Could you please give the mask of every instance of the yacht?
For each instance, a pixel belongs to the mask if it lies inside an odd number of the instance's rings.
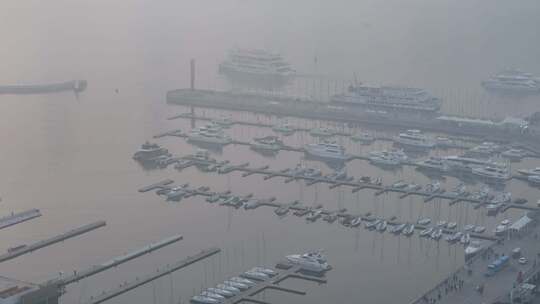
[[[438,193],[442,191],[440,182],[436,181],[426,185],[425,188],[425,192],[430,193]]]
[[[419,130],[407,130],[407,131],[399,134],[398,136],[394,137],[394,141],[399,144],[403,146],[408,148],[427,149],[431,149],[435,147],[435,142],[429,139]]]
[[[290,64],[285,61],[281,55],[260,49],[250,49],[234,48],[228,52],[227,58],[219,65],[219,73],[224,75],[232,79],[257,79],[271,81],[286,81],[295,75],[295,70],[291,68]]]
[[[540,79],[535,79],[533,75],[519,70],[513,69],[507,69],[497,74],[482,82],[483,87],[487,89],[500,91],[511,92],[537,93],[540,92]]]
[[[508,180],[512,177],[508,169],[506,168],[495,166],[486,166],[488,167],[483,167],[473,168],[472,170],[472,174],[479,177],[487,179],[493,181],[503,182]]]
[[[260,281],[264,281],[270,278],[269,277],[267,274],[260,272],[250,271],[248,271],[244,273],[239,276],[249,279],[251,279]]]
[[[235,294],[229,291],[217,288],[207,288],[206,290],[209,292],[216,294],[218,294],[225,297],[231,297]]]
[[[385,151],[374,151],[370,152],[368,158],[371,163],[375,165],[386,166],[398,166],[408,161],[408,156],[401,150],[395,150],[389,151],[383,150]]]
[[[326,176],[326,178],[332,181],[337,181],[346,180],[348,176],[347,177],[347,173],[345,169],[340,169]]]
[[[473,230],[474,233],[478,233],[479,234],[485,232],[486,228],[487,227],[481,226],[476,226]]]
[[[310,135],[317,137],[327,137],[331,136],[335,134],[335,132],[327,128],[314,128],[309,131]]]
[[[403,230],[403,232],[402,230],[403,235],[407,236],[411,236],[414,232],[415,228],[414,224],[410,224],[406,226]]]
[[[305,152],[309,155],[326,159],[345,161],[348,157],[345,153],[345,148],[342,146],[335,143],[319,143],[317,144],[309,144],[305,146]]]
[[[509,192],[503,192],[496,194],[491,202],[496,204],[499,203],[510,203],[512,198],[512,194]]]
[[[465,259],[468,260],[477,254],[483,247],[481,242],[477,241],[471,241],[467,247],[465,249]]]
[[[358,133],[351,135],[351,137],[350,137],[352,141],[359,142],[363,144],[370,144],[374,142],[376,140],[375,137],[367,133]]]
[[[287,214],[290,210],[290,207],[288,206],[280,206],[274,210],[274,213],[279,216],[283,216]]]
[[[429,227],[425,229],[420,232],[420,236],[422,237],[426,237],[431,236],[432,232],[433,234],[434,228],[430,227]]]
[[[499,236],[503,234],[507,231],[507,226],[505,225],[498,225],[495,229],[494,231],[495,235]]]
[[[387,228],[387,221],[383,220],[381,221],[380,221],[376,227],[376,230],[380,232],[384,232]]]
[[[282,149],[283,145],[283,143],[280,139],[275,136],[268,136],[260,138],[255,138],[253,142],[253,143],[250,144],[250,148],[253,150],[269,151],[273,152],[277,152]]]
[[[430,236],[432,239],[436,240],[440,240],[442,236],[443,232],[443,230],[441,229],[434,229]]]
[[[536,185],[540,185],[540,175],[530,175],[532,176],[528,176],[527,179],[531,184]]]
[[[222,284],[218,284],[216,287],[219,289],[225,290],[230,292],[236,295],[237,293],[238,295],[241,291],[237,288],[228,285]]]
[[[455,222],[448,222],[447,227],[447,229],[451,229],[452,230],[456,228],[457,227],[457,223]]]
[[[345,93],[332,96],[331,102],[337,104],[342,104],[361,108],[389,110],[404,111],[408,110],[418,112],[435,112],[440,109],[441,103],[440,99],[432,96],[426,91],[422,89],[391,86],[367,86],[360,84],[358,85],[351,85]]]
[[[200,295],[204,297],[212,298],[221,301],[225,300],[225,296],[215,293],[208,291],[203,291]]]
[[[189,134],[188,138],[188,142],[208,144],[213,144],[222,146],[232,143],[232,138],[225,134],[221,128],[213,126],[206,126],[208,127],[199,128],[194,130]]]
[[[407,183],[402,180],[400,180],[396,182],[391,185],[392,188],[401,189],[405,188],[409,185]]]
[[[416,163],[417,169],[422,170],[427,170],[441,172],[446,172],[450,169],[449,168],[444,159],[437,157],[430,157],[430,158],[426,160],[420,161]]]
[[[454,188],[454,189],[449,192],[447,194],[455,197],[459,197],[466,196],[468,193],[467,189],[465,184],[461,183]]]
[[[277,133],[280,133],[286,136],[292,135],[296,130],[293,126],[287,123],[281,123],[283,124],[279,124],[272,127],[272,130]]]
[[[146,142],[133,154],[133,159],[140,161],[149,161],[161,156],[170,156],[170,154],[167,149],[161,147],[157,144],[148,142]]]
[[[378,220],[378,219],[370,222],[366,222],[365,224],[365,228],[368,229],[374,229],[379,225],[382,220]]]
[[[277,274],[277,272],[271,269],[262,267],[253,267],[250,271],[260,272],[266,274],[270,276],[276,276]]]
[[[488,157],[497,152],[500,148],[499,146],[491,142],[485,142],[472,148],[468,151],[467,152],[468,155],[475,156],[484,157]]]
[[[527,176],[540,176],[540,167],[535,167],[537,168],[529,169],[521,169],[517,170],[519,174],[521,174]]]
[[[246,284],[241,283],[227,280],[228,281],[224,281],[223,284],[229,286],[236,288],[242,291],[249,289],[252,286],[250,286]]]
[[[501,154],[501,156],[511,160],[518,161],[524,158],[527,154],[526,152],[520,149],[508,149],[510,150],[503,151]]]
[[[217,118],[212,120],[212,123],[216,125],[220,126],[224,128],[230,128],[234,123],[230,117],[225,116],[221,116]]]
[[[407,224],[403,224],[405,223],[402,224],[394,225],[392,229],[391,230],[392,233],[396,234],[400,234],[407,226]]]
[[[471,195],[471,199],[480,200],[486,200],[491,198],[492,196],[490,193],[491,189],[489,187],[485,186],[480,189],[480,190],[476,192]]]
[[[425,226],[430,224],[431,223],[431,219],[429,218],[424,218],[420,219],[416,222],[420,225],[421,225]]]
[[[464,226],[463,230],[466,231],[473,231],[475,227],[475,226],[471,224],[468,224]]]
[[[322,175],[322,171],[320,169],[312,168],[305,168],[305,169],[302,174],[304,177],[309,178],[314,178],[318,177]]]
[[[463,235],[463,233],[461,232],[456,232],[456,233],[449,235],[445,237],[445,240],[449,242],[449,243],[453,243],[459,241]]]
[[[193,296],[190,301],[193,303],[202,304],[216,304],[221,303],[221,301],[217,299],[203,296],[201,295],[195,295],[197,296]]]
[[[482,160],[474,158],[465,157],[459,156],[448,156],[443,158],[445,162],[448,166],[449,170],[458,173],[472,173],[473,168],[489,166],[497,166],[497,164],[491,161]]]
[[[460,243],[465,245],[468,244],[469,244],[470,240],[470,235],[469,233],[465,233],[465,235],[464,233],[460,239]]]
[[[311,211],[311,212],[306,218],[306,220],[313,222],[320,218],[322,215],[322,210],[313,210],[315,211]]]
[[[444,148],[449,148],[455,146],[455,144],[454,140],[451,139],[446,137],[439,136],[435,138],[435,143],[437,147]]]
[[[361,223],[362,220],[361,217],[357,217],[353,218],[350,222],[350,226],[353,227],[358,227]]]
[[[244,278],[238,277],[231,277],[229,280],[231,281],[240,283],[251,286],[255,286],[256,284],[256,283],[250,280]]]
[[[446,228],[447,224],[447,221],[441,220],[437,222],[436,226],[440,228]]]
[[[301,270],[314,272],[318,273],[328,271],[331,267],[327,264],[326,259],[320,252],[316,253],[311,252],[309,253],[299,254],[295,254],[286,256],[286,259],[292,264],[300,266]]]

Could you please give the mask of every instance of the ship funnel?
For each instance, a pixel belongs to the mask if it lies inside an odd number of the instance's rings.
[[[194,90],[195,88],[195,59],[191,59],[190,62],[190,86],[191,90]]]

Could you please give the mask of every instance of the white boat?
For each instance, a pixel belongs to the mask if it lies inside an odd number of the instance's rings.
[[[392,233],[396,234],[400,234],[407,226],[407,224],[403,224],[405,223],[402,224],[394,225],[391,230]]]
[[[310,136],[311,135],[317,137],[327,137],[331,136],[335,134],[335,131],[330,130],[332,129],[324,128],[314,128],[309,131]]]
[[[249,279],[257,280],[262,281],[269,279],[269,277],[267,274],[260,272],[250,271],[248,271],[244,273],[239,276]]]
[[[252,286],[245,284],[233,281],[229,281],[227,280],[222,283],[225,285],[230,286],[238,289],[242,291],[245,290],[249,289]]]
[[[446,225],[447,229],[455,229],[457,227],[457,223],[455,222],[448,222],[447,227]]]
[[[531,175],[533,176],[528,176],[527,179],[530,183],[536,185],[540,185],[540,175]]]
[[[517,170],[518,173],[527,176],[540,176],[540,167],[535,167],[537,168],[529,169],[521,169]]]
[[[482,243],[478,241],[471,241],[467,247],[465,249],[465,259],[467,260],[471,258],[477,254],[483,247]]]
[[[369,144],[375,141],[376,140],[375,137],[367,133],[356,133],[352,135],[350,137],[352,141],[359,142],[363,144]]]
[[[475,226],[471,224],[468,224],[464,226],[463,230],[466,231],[472,231],[475,227]]]
[[[470,243],[470,237],[469,233],[465,233],[465,235],[464,233],[460,239],[460,243],[465,245]]]
[[[492,181],[503,182],[508,180],[512,177],[508,169],[506,168],[499,167],[495,166],[490,166],[486,167],[472,168],[472,174],[479,177],[487,179]]]
[[[352,227],[358,227],[361,223],[361,217],[355,217],[355,218],[351,220],[350,225]]]
[[[218,284],[216,287],[219,289],[225,290],[230,292],[236,295],[237,293],[238,295],[241,291],[237,288],[228,285],[222,284]]]
[[[429,227],[425,229],[420,232],[420,236],[422,237],[426,237],[430,236],[433,233],[434,229],[435,228]]]
[[[277,272],[271,269],[262,267],[254,267],[249,271],[260,272],[266,274],[270,276],[274,276],[277,275]]]
[[[489,198],[490,198],[491,194],[490,193],[491,189],[489,187],[485,186],[480,189],[480,190],[476,192],[471,195],[471,198],[477,200],[485,200]]]
[[[280,133],[286,136],[288,136],[294,134],[296,130],[293,126],[287,123],[281,123],[283,124],[279,124],[272,127],[272,130],[277,133]]]
[[[219,64],[219,73],[224,75],[229,78],[235,80],[247,80],[263,82],[273,84],[284,84],[296,74],[295,70],[291,68],[290,64],[285,61],[281,55],[261,49],[252,49],[234,48],[229,51],[225,60]]]
[[[446,137],[443,137],[439,136],[435,138],[436,147],[447,148],[455,146],[455,142],[453,140]]]
[[[512,198],[512,193],[510,192],[500,192],[495,195],[492,201],[492,203],[497,204],[503,203],[507,203],[511,202]]]
[[[497,74],[482,82],[483,87],[487,89],[499,91],[509,92],[530,93],[536,93],[540,92],[540,79],[535,79],[533,75],[516,69],[507,69]]]
[[[414,224],[410,224],[408,225],[403,229],[402,234],[406,236],[410,236],[414,233],[415,227],[415,225]]]
[[[283,216],[287,214],[290,210],[290,206],[280,206],[274,210],[274,213],[279,216]]]
[[[473,158],[458,156],[448,156],[443,158],[445,162],[448,166],[451,171],[458,173],[472,173],[472,168],[491,166],[497,166],[498,164],[488,160],[484,160]]]
[[[256,283],[250,280],[244,278],[238,277],[231,277],[229,280],[231,281],[240,283],[251,286],[255,286],[256,284]]]
[[[217,304],[222,302],[220,300],[208,297],[200,296],[202,295],[199,295],[192,297],[190,301],[193,303],[204,304]]]
[[[402,189],[407,187],[408,185],[407,183],[402,180],[396,182],[391,185],[392,188]]]
[[[168,156],[170,155],[167,149],[163,148],[157,144],[148,142],[146,142],[133,154],[133,159],[140,161],[148,161],[156,158],[162,156]]]
[[[208,291],[202,291],[200,295],[204,297],[212,298],[221,301],[225,300],[225,297],[222,295]]]
[[[384,232],[387,228],[387,221],[382,220],[382,222],[381,220],[377,226],[376,225],[376,230],[380,232]]]
[[[322,210],[313,210],[315,211],[311,211],[311,212],[306,218],[306,220],[313,222],[320,218],[322,215]]]
[[[420,130],[407,130],[407,131],[399,134],[398,136],[394,137],[394,142],[408,148],[423,149],[431,149],[435,147],[435,142],[424,135],[422,133]]]
[[[430,224],[431,223],[431,219],[429,218],[424,218],[420,219],[416,222],[420,225],[421,225],[425,226]]]
[[[422,186],[415,183],[410,183],[412,184],[409,184],[404,188],[405,190],[413,192],[422,189]]]
[[[320,169],[312,168],[305,168],[305,169],[302,173],[303,176],[307,178],[313,178],[318,177],[322,175],[322,171]]]
[[[494,233],[494,234],[498,236],[501,235],[505,233],[507,229],[507,226],[505,225],[499,225],[495,228]]]
[[[449,192],[448,191],[448,195],[454,196],[457,197],[465,196],[468,194],[467,189],[465,184],[461,183]]]
[[[330,101],[333,103],[359,107],[376,110],[389,110],[423,112],[434,112],[440,110],[441,100],[431,95],[423,89],[391,86],[369,86],[358,84],[360,85],[351,85],[345,93],[332,96]]]
[[[228,128],[234,124],[234,123],[230,117],[225,116],[221,116],[217,118],[212,120],[211,122],[214,124],[218,125],[225,128]]]
[[[434,229],[430,236],[432,239],[436,240],[440,240],[442,236],[443,232],[443,230],[441,229]]]
[[[398,159],[389,157],[387,156],[369,156],[368,158],[371,164],[380,166],[389,167],[394,167],[399,166],[402,164],[401,163]]]
[[[235,294],[229,291],[217,288],[208,288],[205,290],[212,293],[221,295],[225,297],[231,297]]]
[[[505,219],[501,221],[501,225],[502,225],[506,226],[510,224],[510,221],[507,219]]]
[[[417,169],[434,171],[441,172],[446,172],[450,169],[444,160],[444,159],[437,157],[430,157],[429,159],[423,160],[416,163]]]
[[[318,272],[318,273],[326,271],[332,268],[327,264],[326,259],[321,253],[317,254],[309,253],[303,254],[295,254],[286,256],[286,259],[292,264],[300,266],[301,270],[314,272]]]
[[[489,142],[485,142],[472,148],[466,153],[469,155],[484,157],[488,157],[497,152],[500,147],[497,145],[493,143]]]
[[[524,158],[527,154],[525,151],[518,149],[508,149],[510,150],[503,151],[500,155],[511,160],[520,160]]]
[[[447,221],[441,220],[437,222],[436,226],[440,228],[446,228],[447,224]]]
[[[345,153],[345,148],[342,146],[335,143],[318,143],[316,144],[309,144],[305,146],[305,153],[309,155],[325,159],[345,161],[348,157]]]
[[[455,233],[447,236],[445,238],[446,241],[451,243],[459,241],[463,235],[463,233],[458,231],[458,232]]]
[[[425,186],[425,192],[435,194],[433,193],[438,193],[442,191],[440,182],[436,181],[431,183],[430,183]]]
[[[267,136],[265,137],[259,138],[255,138],[251,144],[250,143],[250,148],[253,150],[266,151],[276,152],[282,149],[284,143],[275,136]]]
[[[486,228],[487,227],[481,226],[476,226],[473,230],[474,233],[478,233],[479,234],[485,232]]]
[[[375,221],[367,222],[365,223],[365,227],[368,229],[374,229],[379,225],[382,220],[373,220]]]
[[[194,129],[188,136],[188,142],[207,144],[220,145],[220,146],[230,144],[232,141],[231,137],[225,134],[221,128],[211,125],[205,127]]]
[[[348,176],[346,171],[343,167],[343,169],[337,170],[334,172],[326,176],[327,179],[333,181],[335,181],[346,180]]]

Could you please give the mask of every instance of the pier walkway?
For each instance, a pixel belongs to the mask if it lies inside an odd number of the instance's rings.
[[[29,210],[17,213],[13,213],[10,215],[0,218],[0,229],[6,228],[26,221],[36,218],[41,216],[41,212],[37,209],[32,209],[30,210]]]

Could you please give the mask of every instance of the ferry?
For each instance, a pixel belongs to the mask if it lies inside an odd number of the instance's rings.
[[[399,134],[398,136],[394,137],[394,142],[402,146],[407,148],[420,149],[433,149],[436,145],[434,141],[429,139],[419,130],[407,130],[407,131]]]
[[[432,96],[426,91],[422,89],[392,86],[367,86],[361,85],[353,85],[349,86],[348,91],[342,94],[335,95],[331,97],[331,102],[338,104],[342,104],[372,109],[377,109],[403,111],[406,110],[418,112],[436,112],[440,109],[441,105],[440,99]]]
[[[230,50],[227,57],[219,66],[219,73],[233,79],[255,79],[267,81],[273,81],[286,82],[296,74],[295,70],[285,61],[281,55],[260,49],[249,49],[235,48]]]
[[[531,74],[515,69],[507,69],[497,74],[482,82],[483,87],[490,90],[509,92],[536,93],[540,93],[540,80],[536,78]]]
[[[343,146],[333,143],[326,142],[326,143],[309,144],[305,146],[305,153],[309,155],[326,159],[344,161],[349,157],[345,153],[345,149]]]

